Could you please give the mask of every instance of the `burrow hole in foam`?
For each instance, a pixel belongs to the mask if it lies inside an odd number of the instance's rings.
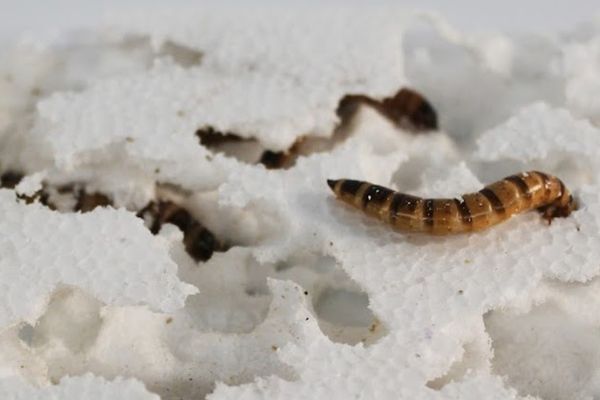
[[[368,295],[341,268],[333,257],[316,254],[302,254],[276,266],[272,277],[279,279],[289,279],[297,283],[305,290],[305,294],[309,297],[310,303],[317,318],[320,329],[333,341],[353,345],[359,343],[371,345],[387,333],[386,329],[368,307],[369,303]]]
[[[216,256],[205,264],[199,265],[197,272],[189,275],[184,280],[199,287],[200,293],[189,298],[185,308],[193,314],[199,329],[206,329],[234,333],[250,332],[265,319],[272,297],[267,285],[267,278],[292,281],[301,286],[307,299],[307,304],[316,317],[321,330],[333,341],[353,345],[359,343],[370,345],[386,334],[386,329],[368,307],[369,303],[368,296],[339,266],[334,258],[318,254],[297,254],[284,261],[275,263],[258,263],[247,248],[234,247]]]

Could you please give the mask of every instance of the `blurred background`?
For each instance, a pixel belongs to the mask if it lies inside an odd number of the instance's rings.
[[[592,19],[600,10],[600,2],[595,0],[551,1],[544,0],[483,2],[478,0],[399,0],[377,0],[367,3],[381,5],[400,5],[405,7],[439,12],[458,28],[469,31],[491,31],[530,32],[542,33],[560,31],[572,27],[578,23]],[[0,0],[0,37],[5,40],[29,32],[51,32],[56,29],[70,29],[92,25],[103,18],[107,14],[116,10],[162,7],[167,3],[163,0],[117,0],[95,1],[61,0]],[[236,0],[219,2],[233,5],[282,4],[274,0],[249,1]],[[178,7],[210,3],[214,2],[191,0],[170,0],[169,6]],[[316,7],[324,2],[317,0],[306,0],[302,4],[314,3]],[[329,1],[327,3],[346,5],[350,1]],[[354,5],[361,2],[351,1]]]

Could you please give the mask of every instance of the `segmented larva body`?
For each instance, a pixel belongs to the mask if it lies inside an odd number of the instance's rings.
[[[375,217],[401,230],[441,235],[482,230],[506,220],[515,214],[537,208],[548,221],[555,217],[567,217],[576,207],[572,196],[561,180],[553,176],[537,171],[532,171],[510,176],[487,186],[478,192],[463,195],[461,199],[452,198],[427,199],[393,191],[387,188],[366,182],[345,179],[337,180],[327,180],[328,184],[340,200],[364,211],[367,215]]]

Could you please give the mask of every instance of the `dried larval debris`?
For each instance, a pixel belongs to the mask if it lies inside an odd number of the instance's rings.
[[[393,96],[384,98],[380,101],[364,95],[347,95],[342,98],[339,104],[336,112],[341,119],[348,121],[352,119],[359,106],[364,105],[372,107],[391,121],[400,128],[418,132],[429,131],[438,129],[438,119],[436,111],[427,99],[421,94],[409,88],[402,88]]]
[[[490,227],[504,221],[518,213],[537,208],[549,222],[556,217],[567,217],[576,207],[575,200],[562,181],[556,177],[537,171],[530,171],[510,176],[486,186],[478,192],[461,195],[462,199],[454,198],[423,198],[394,191],[385,187],[366,182],[346,179],[328,180],[327,183],[338,199],[400,230],[415,232],[423,232],[439,235],[477,231]]]

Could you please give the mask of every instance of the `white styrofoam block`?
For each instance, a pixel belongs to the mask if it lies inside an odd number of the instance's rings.
[[[17,190],[31,194],[43,180],[55,184],[77,182],[111,196],[115,204],[137,209],[154,196],[156,182],[173,185],[197,218],[234,246],[205,263],[196,263],[185,254],[179,230],[166,224],[158,237],[152,237],[130,211],[105,209],[86,214],[59,214],[34,205],[18,204],[13,191],[0,191],[0,275],[1,289],[0,327],[13,326],[0,338],[1,372],[9,391],[33,398],[39,392],[76,397],[89,391],[100,396],[115,382],[96,383],[95,377],[63,378],[92,372],[105,378],[135,377],[164,398],[208,396],[212,399],[325,398],[519,399],[531,394],[596,396],[599,387],[595,356],[573,357],[571,349],[592,349],[593,332],[576,336],[584,346],[548,346],[565,334],[597,329],[598,322],[577,304],[595,304],[593,293],[600,270],[600,208],[597,153],[600,148],[594,95],[597,35],[538,41],[494,34],[477,40],[440,27],[439,37],[415,49],[418,79],[436,74],[424,87],[441,96],[449,125],[462,142],[454,145],[445,131],[416,136],[398,129],[366,107],[331,150],[300,158],[289,170],[270,170],[213,152],[199,144],[194,130],[207,125],[259,141],[261,146],[282,151],[304,135],[331,137],[338,121],[334,110],[344,94],[390,95],[404,84],[403,34],[408,17],[395,10],[260,11],[256,10],[206,10],[119,17],[109,33],[81,46],[81,41],[64,41],[61,52],[51,46],[37,56],[39,71],[24,70],[14,81],[38,80],[44,94],[33,100],[30,85],[1,81],[0,123],[4,168],[16,159],[31,173]],[[484,232],[442,237],[397,232],[336,201],[325,179],[362,179],[428,197],[455,196],[482,188],[482,176],[498,174],[497,169],[541,168],[564,179],[581,205],[569,218],[555,219],[549,227],[536,212],[525,213]],[[336,342],[315,313],[314,297],[329,288],[344,288],[364,295],[381,331],[348,344]],[[519,325],[540,329],[554,324],[558,316],[567,315],[565,330],[543,332],[542,356],[550,354],[577,374],[556,375],[560,368],[547,368],[531,346],[517,345]],[[36,389],[13,382],[17,374],[36,384],[61,381],[58,385]],[[585,288],[551,292],[548,281]],[[24,320],[32,322],[30,341],[15,323]],[[106,61],[91,64],[86,54],[106,52]],[[364,313],[352,304],[339,305],[341,314]],[[59,297],[63,284],[75,291],[71,296]],[[540,315],[538,304],[547,304],[552,313]],[[202,56],[183,63],[183,52]],[[517,315],[505,317],[498,310],[509,308]],[[523,355],[522,369],[510,364]],[[539,383],[539,376],[552,378],[552,384]]]

